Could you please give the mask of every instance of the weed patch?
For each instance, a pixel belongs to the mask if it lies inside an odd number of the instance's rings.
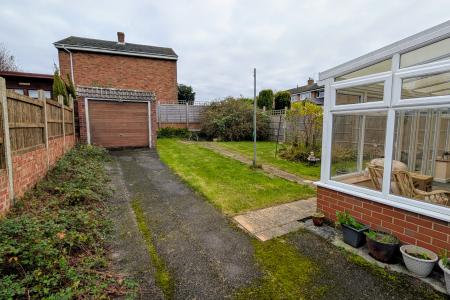
[[[36,187],[25,195],[8,215],[0,221],[0,299],[20,298],[43,299],[103,298],[124,295],[131,295],[136,288],[133,282],[111,272],[107,258],[106,241],[110,230],[110,226],[104,201],[110,192],[107,186],[108,178],[104,169],[104,164],[108,157],[105,149],[89,146],[81,146],[68,152]]]
[[[279,238],[264,242],[254,240],[255,258],[264,273],[263,278],[253,286],[244,288],[237,292],[236,299],[302,299],[319,297],[323,292],[321,289],[312,285],[311,279],[318,270],[314,265],[312,261],[298,253],[296,249],[282,238]]]
[[[132,207],[136,217],[138,227],[143,237],[149,254],[151,258],[153,264],[156,270],[155,278],[156,284],[160,287],[167,299],[173,299],[174,284],[170,275],[166,267],[165,263],[159,256],[154,245],[152,235],[150,230],[146,223],[143,211],[138,199],[134,199],[132,202]]]

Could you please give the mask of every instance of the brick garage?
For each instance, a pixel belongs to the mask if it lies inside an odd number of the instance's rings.
[[[68,75],[72,77],[76,87],[101,88],[117,89],[126,91],[151,92],[155,95],[157,101],[161,103],[172,103],[177,100],[177,61],[178,57],[174,51],[170,48],[159,47],[135,44],[125,42],[125,34],[118,32],[118,41],[108,41],[75,37],[69,37],[54,43],[58,51],[60,70],[65,79]],[[87,124],[85,104],[79,97],[76,106],[77,133],[81,142],[88,142]],[[151,122],[153,146],[155,145],[157,124],[156,119],[156,102],[151,108]]]

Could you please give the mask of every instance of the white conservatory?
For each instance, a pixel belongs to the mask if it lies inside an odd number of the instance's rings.
[[[407,215],[431,222],[431,229],[436,230],[435,223],[447,227],[450,220],[450,21],[444,23],[328,70],[319,74],[319,82],[325,86],[325,95],[321,178],[318,184],[318,209],[323,210],[330,219],[335,211],[347,207],[362,221],[407,236],[416,234],[420,228],[409,230],[399,221],[407,221]],[[372,204],[362,205],[370,210],[358,209],[358,203],[349,201],[355,205],[351,207],[329,199],[329,191],[355,199]],[[450,227],[446,241],[443,235],[440,244],[432,238],[423,242],[438,248],[450,248]],[[382,215],[390,207],[399,214],[397,223],[394,214],[385,220]]]

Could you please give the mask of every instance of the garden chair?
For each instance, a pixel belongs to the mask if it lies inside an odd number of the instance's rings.
[[[410,198],[424,201],[436,204],[445,205],[449,205],[450,191],[442,190],[436,190],[429,192],[424,191],[417,189],[414,185],[412,177],[410,172],[406,171],[394,171],[393,174],[394,180],[399,190],[399,195]]]
[[[368,172],[373,185],[377,191],[382,191],[382,186],[384,166],[384,158],[377,158],[372,160],[367,166]],[[393,160],[393,171],[402,170],[407,170],[407,166],[403,163],[399,161]],[[391,189],[394,193],[398,193],[399,190],[395,182],[391,181]]]
[[[368,170],[372,183],[376,190],[381,191],[382,187],[383,169],[383,167],[372,164],[368,164]]]

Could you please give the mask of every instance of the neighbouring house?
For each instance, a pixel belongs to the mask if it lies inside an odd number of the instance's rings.
[[[309,100],[319,105],[323,105],[324,101],[324,86],[316,84],[313,78],[309,78],[306,85],[291,89],[287,91],[291,93],[291,101],[292,103],[300,101]]]
[[[17,93],[23,95],[28,96],[32,98],[38,98],[38,90],[43,90],[46,98],[52,98],[53,75],[47,74],[27,73],[23,72],[9,71],[0,71],[0,77],[4,78],[6,82],[6,88],[12,90]]]
[[[323,125],[321,180],[317,183],[317,206],[330,220],[336,220],[336,211],[347,211],[357,219],[375,229],[391,232],[404,243],[419,245],[434,251],[450,250],[450,21],[439,25],[320,73],[319,82],[325,86],[324,120]]]
[[[77,90],[76,117],[77,131],[81,142],[98,145],[110,148],[123,147],[151,147],[156,145],[156,103],[177,102],[177,56],[173,49],[146,45],[135,44],[126,42],[124,33],[117,32],[118,41],[109,41],[72,36],[54,43],[58,51],[60,71],[64,80],[68,75],[72,78]]]

